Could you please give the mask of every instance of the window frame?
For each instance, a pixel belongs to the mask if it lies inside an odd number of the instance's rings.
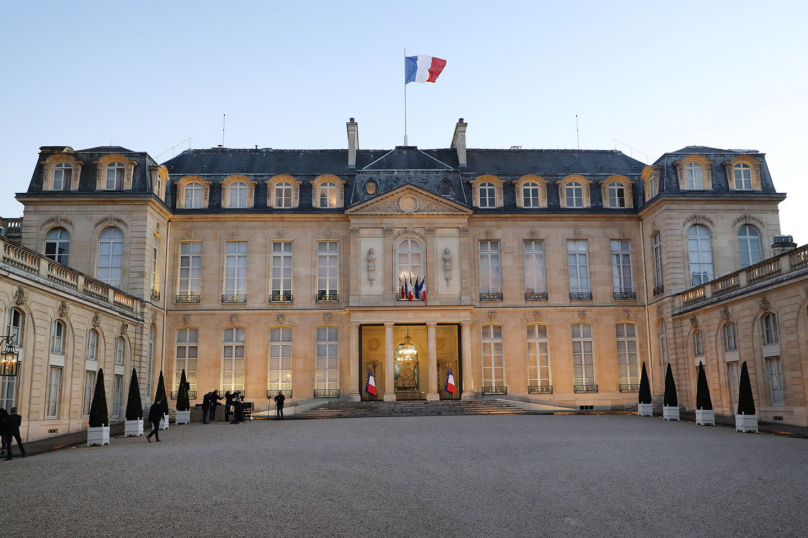
[[[779,345],[779,341],[778,326],[776,314],[768,311],[761,319],[761,324],[763,341],[764,345]]]
[[[68,191],[72,190],[72,176],[74,167],[71,163],[59,162],[54,165],[53,170],[51,190],[56,191]],[[58,179],[57,176],[57,172],[60,173]],[[57,180],[61,183],[57,186]],[[65,172],[70,172],[66,174]]]
[[[528,375],[528,386],[542,387],[541,389],[548,392],[552,390],[552,370],[550,353],[549,348],[549,328],[546,324],[532,323],[527,325],[527,353]]]
[[[540,239],[526,239],[522,241],[523,249],[524,291],[526,295],[532,294],[538,296],[547,294],[546,271],[546,257],[544,240]]]
[[[202,209],[203,185],[197,181],[190,181],[183,186],[183,209]],[[189,204],[189,199],[191,203]]]
[[[628,204],[626,198],[626,189],[623,183],[615,181],[608,184],[608,192],[609,208],[626,208]]]
[[[49,259],[59,264],[67,266],[69,262],[70,245],[71,239],[69,231],[63,227],[56,227],[49,230],[45,236],[45,245],[44,254],[45,258]],[[51,235],[55,233],[59,234],[55,238]],[[53,253],[48,251],[53,249]]]
[[[572,239],[567,239],[567,256],[568,274],[569,290],[571,294],[584,293],[591,293],[591,285],[588,258],[588,240]],[[570,251],[571,244],[576,248]],[[582,244],[584,246],[583,251],[579,248]],[[575,269],[575,275],[573,275],[573,266]],[[583,276],[581,275],[582,267],[584,272]]]
[[[565,208],[583,208],[584,206],[583,193],[584,191],[582,182],[577,181],[570,181],[564,185],[565,193]]]
[[[97,376],[97,372],[93,371],[85,371],[84,388],[82,406],[82,417],[89,417],[96,380]]]
[[[591,324],[582,323],[572,324],[572,341],[573,373],[574,385],[578,386],[591,387],[597,386],[596,379],[597,374],[595,366],[594,353],[594,330]],[[576,336],[576,328],[578,328],[578,336]],[[578,344],[578,351],[576,351],[576,344]],[[587,356],[590,360],[587,364]],[[588,327],[588,331],[583,329]],[[581,364],[576,364],[577,360]],[[587,352],[587,344],[589,344]],[[591,372],[591,376],[587,375]]]
[[[497,208],[497,199],[496,186],[493,182],[487,181],[481,182],[478,187],[478,207],[482,209],[493,209]]]
[[[424,276],[424,268],[425,264],[423,243],[419,240],[411,237],[404,237],[397,242],[395,246],[397,276],[400,278],[407,278],[412,277],[414,283],[416,278],[420,276]],[[398,290],[398,283],[394,282],[395,283]]]
[[[663,263],[661,243],[661,235],[659,231],[652,235],[652,244],[654,263],[654,287],[657,288],[664,285],[664,280]]]
[[[225,241],[225,257],[223,287],[223,291],[224,295],[229,297],[247,295],[247,271],[249,248],[249,241]]]
[[[339,294],[339,265],[340,261],[339,240],[317,240],[317,297],[328,297]],[[325,261],[325,265],[321,262]],[[334,247],[332,251],[332,244]]]
[[[748,224],[744,224],[738,230],[737,234],[739,261],[740,269],[744,269],[759,263],[763,260],[763,248],[760,231],[755,226]],[[744,262],[744,256],[746,256],[746,262]],[[755,253],[757,256],[755,260]],[[742,236],[742,232],[745,234]]]
[[[105,178],[106,178],[105,185],[105,190],[116,191],[124,190],[126,167],[123,163],[116,161],[107,164]]]
[[[735,323],[730,321],[724,325],[722,329],[724,344],[724,352],[738,352],[737,343],[737,328]]]
[[[337,184],[332,181],[324,181],[318,185],[318,208],[334,208],[338,207],[338,201],[337,199],[338,195]]]
[[[25,314],[17,308],[11,307],[8,311],[7,317],[6,332],[5,334],[12,337],[12,343],[17,347],[22,348],[24,341],[24,328]]]
[[[712,249],[712,235],[709,229],[705,226],[701,224],[694,224],[688,228],[686,241],[687,243],[688,261],[688,265],[690,276],[691,286],[698,286],[707,283],[715,278],[714,271]],[[701,257],[709,255],[709,261],[703,261]],[[692,249],[694,241],[697,246],[696,250]],[[700,230],[704,230],[705,234],[700,234]],[[696,232],[692,237],[690,233],[694,231]],[[694,273],[694,269],[698,270]],[[704,248],[705,243],[707,248]]]
[[[246,209],[248,206],[249,189],[247,183],[242,181],[234,181],[228,185],[227,189],[228,191],[228,208],[235,209]]]
[[[702,164],[694,162],[689,162],[684,165],[685,173],[685,182],[686,190],[705,190],[704,183],[704,167]],[[697,170],[699,174],[696,174]]]
[[[202,245],[202,241],[182,241],[180,244],[178,279],[178,295],[186,296],[201,295],[201,269]],[[183,277],[183,270],[187,270],[187,276]],[[182,265],[187,261],[187,266]],[[188,252],[183,252],[184,248]],[[193,285],[196,280],[196,286]],[[198,245],[198,249],[194,248]],[[196,266],[193,262],[197,262]]]
[[[112,417],[119,417],[124,413],[123,396],[123,383],[124,375],[115,375],[113,381]]]
[[[479,275],[479,280],[480,294],[502,294],[501,253],[501,245],[499,239],[487,240],[479,240],[478,245]],[[482,248],[485,244],[485,250]]]
[[[524,208],[541,208],[541,187],[536,181],[526,181],[522,186],[522,202]]]
[[[733,177],[734,189],[737,191],[749,191],[753,190],[752,168],[749,164],[740,162],[733,165]],[[748,172],[748,178],[744,176],[744,172]],[[739,177],[739,171],[741,177]],[[738,185],[740,180],[740,186]]]
[[[504,346],[503,329],[502,325],[494,324],[484,324],[481,328],[482,375],[482,384],[483,390],[493,388],[502,388],[506,387],[504,352]]]
[[[292,384],[293,336],[291,327],[278,326],[276,327],[270,327],[269,344],[268,371],[268,390],[273,392],[282,391],[292,391]],[[273,368],[273,361],[275,361],[275,368]]]
[[[783,375],[782,362],[780,355],[779,356],[765,358],[767,375],[769,379],[769,383],[772,406],[780,407],[785,406],[785,380]]]
[[[223,390],[233,392],[237,390],[244,391],[246,376],[246,330],[242,327],[228,327],[223,329],[222,344],[222,366],[221,383]],[[229,384],[225,380],[229,373],[231,377]],[[240,358],[241,368],[239,371],[238,367]],[[230,361],[230,366],[228,367],[227,361]],[[228,358],[228,349],[231,354]],[[240,357],[237,355],[241,353]]]
[[[122,336],[118,336],[116,339],[115,366],[124,366],[126,357],[126,349],[125,351],[126,344],[125,340]]]
[[[270,297],[272,301],[290,301],[293,296],[294,276],[294,241],[272,240],[270,243]],[[281,250],[276,250],[277,246]]]
[[[62,367],[50,365],[48,369],[47,388],[45,416],[46,420],[59,420],[59,416],[62,385],[64,372]],[[54,374],[58,374],[56,377],[56,381],[54,384]]]
[[[639,345],[637,325],[635,323],[621,322],[616,324],[616,337],[618,364],[618,383],[622,385],[640,385]],[[629,327],[634,335],[630,334]],[[621,335],[621,327],[624,331]],[[625,364],[621,363],[623,360]]]
[[[113,287],[121,288],[123,281],[123,270],[124,246],[125,236],[122,229],[112,226],[106,228],[99,234],[97,244],[96,279],[104,283]],[[103,253],[104,245],[108,245],[109,253]],[[102,277],[101,272],[107,270],[107,277]],[[101,265],[104,258],[109,265]],[[117,256],[119,265],[114,264]],[[116,253],[116,247],[119,247],[120,252]],[[113,276],[118,274],[118,279]],[[111,235],[105,235],[109,231]]]
[[[177,329],[175,333],[175,366],[174,370],[175,374],[174,386],[179,390],[179,385],[183,369],[186,374],[186,381],[190,386],[189,391],[197,391],[197,378],[199,354],[198,352],[199,342],[199,329],[191,327],[183,327]],[[191,361],[193,360],[193,368],[191,368]]]
[[[664,367],[668,362],[668,355],[667,334],[666,321],[663,319],[659,325],[658,334],[660,346],[660,357],[661,363]]]
[[[631,244],[630,240],[610,240],[610,247],[612,263],[613,291],[616,294],[634,293],[632,264],[631,255]]]
[[[315,390],[334,390],[340,388],[339,377],[339,330],[337,326],[329,325],[315,327],[316,345],[315,382]],[[323,364],[325,368],[321,367]]]
[[[86,360],[98,361],[98,346],[99,336],[98,331],[94,329],[90,329],[87,334]]]
[[[699,329],[693,332],[693,347],[694,357],[705,357],[705,351],[704,344],[703,331]]]
[[[58,319],[52,323],[51,342],[51,354],[64,355],[65,353],[64,347],[66,336],[66,327],[65,323]]]
[[[273,188],[274,203],[272,207],[280,209],[289,209],[293,207],[293,198],[294,192],[292,184],[287,181],[282,181],[275,184]],[[281,196],[278,195],[280,190]],[[288,201],[287,198],[287,193],[288,195]]]

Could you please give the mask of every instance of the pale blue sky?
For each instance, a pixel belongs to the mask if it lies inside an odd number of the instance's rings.
[[[654,158],[692,143],[724,148],[752,148],[766,152],[776,187],[790,196],[780,207],[782,228],[800,243],[808,242],[808,188],[801,156],[806,150],[808,117],[808,2],[614,2],[401,2],[394,8],[379,2],[18,2],[5,4],[0,49],[1,90],[0,156],[3,162],[0,216],[20,216],[23,208],[12,195],[27,188],[40,146],[65,144],[77,149],[111,143],[157,155],[190,136],[196,148],[221,144],[222,113],[227,113],[226,147],[346,148],[345,121],[354,116],[359,123],[361,148],[390,148],[403,142],[403,52],[439,56],[449,63],[437,83],[409,85],[409,143],[425,148],[448,147],[458,117],[468,120],[470,147],[574,148],[575,114],[579,115],[582,148],[613,148],[615,138]]]

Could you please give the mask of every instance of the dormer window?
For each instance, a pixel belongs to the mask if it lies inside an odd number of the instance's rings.
[[[608,190],[609,200],[609,208],[626,208],[626,198],[624,185],[620,183],[615,182],[609,184]]]
[[[292,208],[293,190],[291,183],[286,182],[282,182],[275,185],[275,208]]]
[[[247,185],[242,182],[235,182],[229,185],[229,195],[230,193],[229,204],[230,208],[247,208]]]
[[[106,181],[106,190],[124,190],[125,165],[121,163],[117,162],[116,163],[112,163],[107,166]]]
[[[337,207],[337,186],[332,182],[324,182],[319,187],[319,208],[333,208]]]
[[[694,163],[688,163],[685,167],[686,188],[689,190],[704,190],[703,169],[702,164]]]
[[[202,206],[202,185],[198,183],[188,183],[184,189],[184,208],[193,209],[200,209]]]
[[[57,191],[66,190],[71,190],[71,184],[73,168],[71,164],[65,163],[59,163],[54,166],[53,183],[53,190]]]
[[[538,183],[532,182],[525,182],[522,188],[523,200],[523,207],[528,208],[535,208],[540,207],[540,187]]]
[[[497,208],[496,199],[496,188],[494,184],[489,182],[486,182],[479,185],[479,208]]]
[[[583,208],[583,189],[581,184],[577,182],[571,182],[566,185],[566,207],[571,208]]]
[[[744,163],[734,164],[734,174],[735,190],[752,190],[752,168],[747,164]]]

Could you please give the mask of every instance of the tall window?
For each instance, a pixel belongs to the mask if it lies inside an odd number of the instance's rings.
[[[96,373],[88,370],[85,374],[83,401],[83,416],[88,417],[90,412],[96,377]]]
[[[159,240],[157,236],[153,236],[152,246],[151,267],[151,289],[155,291],[159,291]]]
[[[532,387],[540,387],[546,391],[548,391],[551,385],[550,369],[549,346],[547,326],[545,325],[532,324],[527,326],[528,366],[528,385]]]
[[[248,242],[226,242],[226,249],[225,286],[225,295],[232,297],[237,296],[246,295],[247,258],[248,246]]]
[[[545,255],[544,250],[544,242],[540,240],[523,240],[523,247],[525,278],[525,290],[526,296],[530,296],[537,297],[546,294]]]
[[[245,330],[242,328],[226,328],[223,333],[223,356],[222,379],[222,387],[224,391],[244,390],[245,340]]]
[[[117,337],[116,341],[116,345],[115,364],[118,365],[124,365],[125,361],[125,341],[123,337]]]
[[[202,185],[198,183],[193,182],[187,184],[184,188],[184,208],[195,209],[200,209],[202,206]]]
[[[338,341],[338,331],[337,327],[317,327],[316,332],[316,347],[317,351],[316,364],[316,389],[320,390],[339,389]]]
[[[704,190],[703,175],[703,168],[700,164],[694,163],[689,163],[685,166],[686,186],[687,190]]]
[[[289,241],[273,241],[271,244],[271,285],[270,296],[272,301],[292,301],[292,280],[293,258],[293,242]]]
[[[198,329],[188,328],[184,328],[177,331],[176,361],[175,366],[175,381],[174,386],[179,387],[182,371],[185,370],[186,374],[186,381],[190,386],[189,391],[197,391],[197,381]],[[242,342],[243,340],[243,329],[241,329],[242,333]]]
[[[654,262],[654,283],[655,289],[663,285],[663,275],[662,254],[660,233],[655,233],[652,239]]]
[[[777,344],[779,341],[777,327],[777,321],[775,315],[771,313],[769,313],[763,316],[762,323],[764,345]]]
[[[317,297],[321,300],[331,300],[338,292],[339,243],[336,241],[318,241],[318,271],[317,286],[318,284]]]
[[[320,185],[319,190],[319,208],[332,208],[337,207],[337,188],[334,182],[325,182]]]
[[[694,351],[694,357],[703,357],[705,354],[704,350],[703,333],[700,329],[694,333],[693,339]]]
[[[663,367],[667,364],[668,360],[668,354],[667,337],[666,324],[664,320],[662,320],[659,327],[659,334],[660,350],[661,360]]]
[[[480,294],[501,294],[500,246],[499,241],[484,240],[479,242],[480,283]]]
[[[623,294],[633,294],[633,290],[630,247],[630,241],[620,240],[611,240],[611,246],[613,281],[613,290],[616,298],[625,298]]]
[[[269,381],[269,391],[292,390],[292,369],[291,365],[292,355],[292,333],[291,328],[279,327],[270,329]]]
[[[585,293],[590,293],[588,265],[588,248],[586,240],[567,240],[568,262],[568,269],[570,290],[570,294]]]
[[[710,234],[706,227],[699,225],[694,225],[689,228],[688,233],[688,245],[689,263],[691,278],[691,286],[697,286],[703,284],[713,279],[713,267]]]
[[[178,294],[184,296],[200,295],[201,262],[202,242],[183,242],[180,246],[180,258],[179,287]]]
[[[97,360],[98,334],[96,330],[92,329],[87,333],[87,349],[86,360]]]
[[[122,163],[112,163],[107,166],[106,177],[106,190],[123,190],[124,186],[124,176],[125,168]]]
[[[483,387],[489,388],[496,387],[504,387],[504,369],[503,348],[502,327],[498,325],[486,325],[482,327],[482,348],[483,370]]]
[[[723,326],[724,342],[724,348],[726,352],[732,352],[737,351],[737,339],[736,326],[734,322],[730,322]]]
[[[54,166],[53,181],[53,190],[57,191],[64,190],[71,190],[72,172],[72,165],[67,163],[59,163]]]
[[[595,386],[595,377],[593,345],[592,326],[585,324],[577,324],[572,326],[573,365],[574,367],[574,382],[576,386],[591,387]]]
[[[526,182],[523,186],[522,190],[523,198],[523,206],[526,208],[535,208],[540,207],[540,189],[538,184],[534,182]]]
[[[293,192],[291,183],[286,182],[282,182],[275,185],[274,191],[275,193],[275,208],[292,208],[292,196]]]
[[[496,208],[496,188],[493,183],[486,182],[479,185],[479,208]]]
[[[738,362],[728,362],[726,366],[727,372],[728,382],[731,400],[734,405],[737,405],[738,401],[739,385],[739,366]]]
[[[100,280],[114,287],[121,287],[122,283],[122,273],[123,241],[124,237],[123,233],[119,228],[111,227],[105,229],[100,235],[99,242],[96,277]]]
[[[15,308],[11,308],[8,312],[7,327],[5,334],[11,336],[12,342],[15,346],[19,346],[23,341],[22,333],[23,323],[23,314]],[[2,376],[0,379],[0,407],[8,410],[14,406],[17,376]]]
[[[52,328],[52,339],[51,352],[55,354],[64,354],[64,347],[65,327],[62,322],[57,320],[53,323]]]
[[[751,168],[748,164],[740,163],[733,166],[735,187],[736,190],[751,190],[752,188]]]
[[[609,184],[608,190],[609,196],[609,208],[626,208],[626,203],[625,188],[622,183],[614,182]]]
[[[398,243],[396,252],[397,256],[397,264],[398,276],[401,278],[407,278],[412,277],[414,283],[417,276],[423,276],[422,263],[422,244],[416,239],[405,238]]]
[[[55,419],[59,418],[58,414],[61,389],[62,368],[58,367],[49,367],[46,407],[46,418],[51,419]]]
[[[120,417],[123,412],[122,400],[123,386],[123,376],[117,374],[114,379],[113,398],[112,415],[115,417]]]
[[[8,318],[6,334],[12,336],[12,343],[18,347],[22,347],[23,341],[22,335],[23,327],[23,314],[15,308],[11,308],[8,313]]]
[[[247,185],[242,182],[235,182],[230,185],[228,189],[230,197],[229,204],[230,208],[247,208]]]
[[[583,190],[582,185],[578,182],[570,182],[565,186],[566,207],[571,208],[583,208]]]
[[[65,229],[60,227],[50,230],[47,234],[45,240],[45,257],[63,265],[67,265],[68,261],[70,245],[70,237],[69,232]]]
[[[766,363],[769,376],[772,401],[772,405],[779,406],[783,406],[785,401],[784,394],[784,381],[780,357],[773,357],[775,358],[766,359]]]
[[[758,231],[754,226],[748,225],[743,225],[738,232],[739,256],[741,269],[745,268],[760,262],[762,259],[762,252],[760,235]]]
[[[152,324],[149,331],[148,353],[147,362],[146,389],[146,394],[147,402],[151,402],[151,390],[152,376],[155,342],[155,328]]]
[[[654,197],[658,194],[658,188],[657,181],[653,176],[651,177],[650,177],[648,182],[649,188],[649,199],[653,198]]]
[[[639,385],[639,369],[637,348],[636,325],[628,323],[620,323],[616,325],[617,344],[619,375],[619,384],[628,385]]]

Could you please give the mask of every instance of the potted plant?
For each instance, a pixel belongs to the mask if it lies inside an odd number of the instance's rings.
[[[175,424],[190,424],[190,406],[188,389],[189,385],[186,380],[186,374],[183,368],[181,375],[178,391],[176,407]]]
[[[136,436],[142,436],[144,432],[143,417],[143,409],[139,389],[139,385],[135,368],[133,368],[130,382],[125,419],[125,437]]]
[[[663,404],[663,419],[671,421],[675,420],[678,421],[680,420],[678,403],[678,399],[676,391],[676,387],[670,363],[668,363],[665,380],[665,388]]]
[[[109,444],[110,438],[109,418],[104,383],[103,369],[99,369],[97,375],[96,383],[90,410],[87,442],[87,446],[101,446]]]
[[[735,416],[736,424],[736,431],[758,433],[758,419],[756,412],[753,395],[746,362],[744,362],[742,366],[739,384],[739,391],[737,411]]]
[[[708,384],[702,361],[699,366],[697,385],[696,406],[696,425],[715,425],[715,414],[711,400]]]
[[[163,373],[161,370],[160,373],[156,395],[155,400],[160,399],[163,418],[160,422],[159,429],[161,430],[165,430],[169,428],[169,411],[166,394]]]
[[[652,397],[645,364],[643,361],[639,392],[638,409],[638,416],[653,416],[652,403]]]

